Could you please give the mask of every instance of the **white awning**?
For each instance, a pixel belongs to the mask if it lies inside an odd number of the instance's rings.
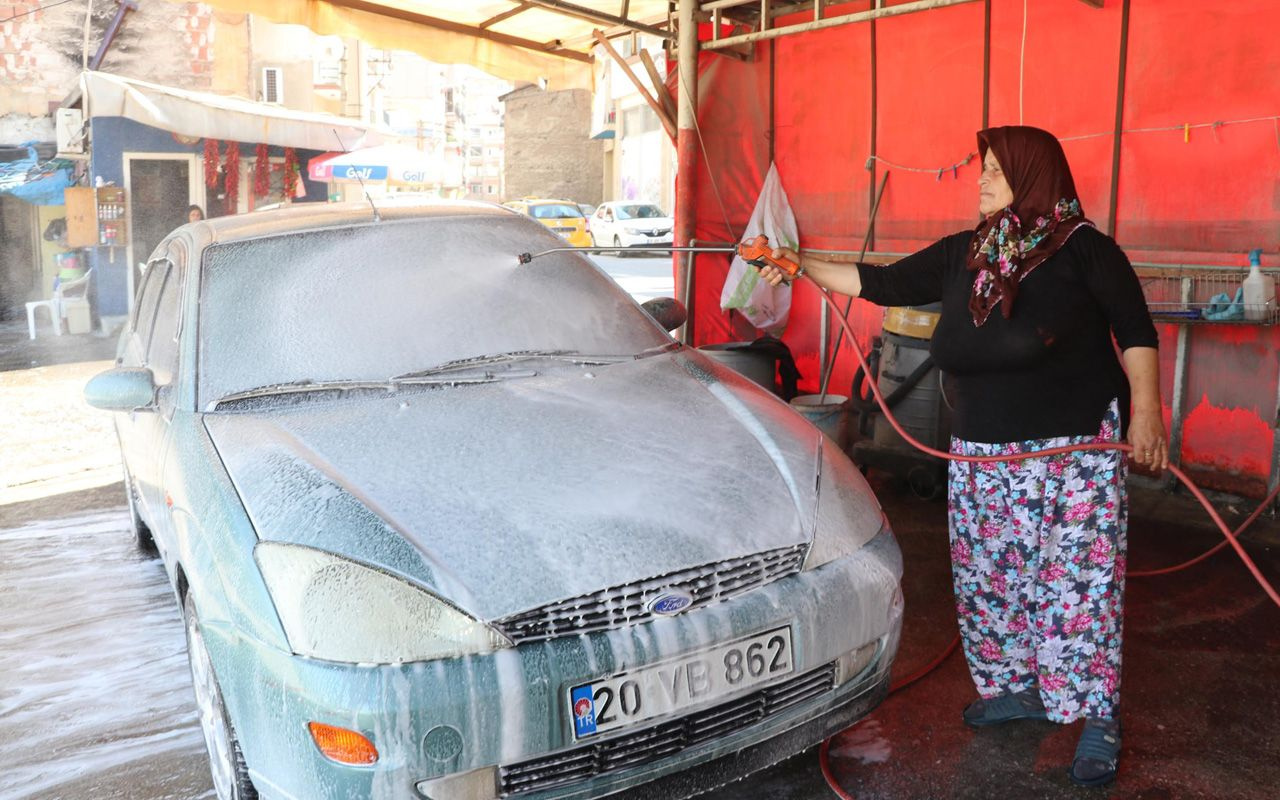
[[[81,73],[80,92],[87,116],[103,117],[118,116],[184,136],[328,151],[368,147],[396,140],[395,132],[362,123],[358,120],[333,115],[295,111],[278,106],[235,97],[177,89],[102,72]]]
[[[224,10],[251,13],[279,23],[302,24],[318,34],[357,38],[377,48],[415,52],[436,63],[467,63],[499,78],[515,82],[543,83],[551,90],[578,88],[592,89],[593,31],[601,30],[608,36],[634,31],[671,39],[668,27],[668,0],[275,0],[269,4],[257,0],[206,0],[207,4]]]

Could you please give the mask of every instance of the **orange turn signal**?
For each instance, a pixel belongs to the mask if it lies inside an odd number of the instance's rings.
[[[372,742],[358,732],[313,721],[307,724],[312,737],[321,752],[330,759],[341,764],[365,766],[375,763],[379,756],[376,748]]]

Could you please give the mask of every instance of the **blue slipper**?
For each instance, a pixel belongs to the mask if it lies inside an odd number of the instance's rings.
[[[1075,783],[1082,786],[1100,786],[1111,782],[1115,778],[1121,744],[1119,720],[1111,719],[1087,718],[1069,772],[1070,779]]]
[[[964,722],[973,727],[984,727],[1021,719],[1031,719],[1046,720],[1047,715],[1038,691],[1026,690],[1012,694],[1003,694],[994,698],[977,700],[966,707],[963,713]]]

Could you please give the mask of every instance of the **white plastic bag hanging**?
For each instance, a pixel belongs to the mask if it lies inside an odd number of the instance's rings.
[[[787,324],[791,302],[791,287],[785,284],[775,287],[760,279],[758,271],[736,255],[731,263],[722,292],[721,309],[737,309],[756,327],[774,336],[780,337]],[[769,238],[771,246],[796,249],[798,245],[797,225],[787,197],[777,173],[776,164],[771,164],[758,200],[741,240],[746,241],[762,233]]]

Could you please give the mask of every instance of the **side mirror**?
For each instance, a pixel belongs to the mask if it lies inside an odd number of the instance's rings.
[[[118,367],[96,375],[86,385],[84,391],[86,402],[93,407],[108,411],[127,412],[154,407],[156,387],[151,369],[134,367]]]
[[[661,327],[669,332],[685,324],[687,320],[687,311],[684,305],[676,299],[667,297],[659,297],[647,301],[640,305]]]

